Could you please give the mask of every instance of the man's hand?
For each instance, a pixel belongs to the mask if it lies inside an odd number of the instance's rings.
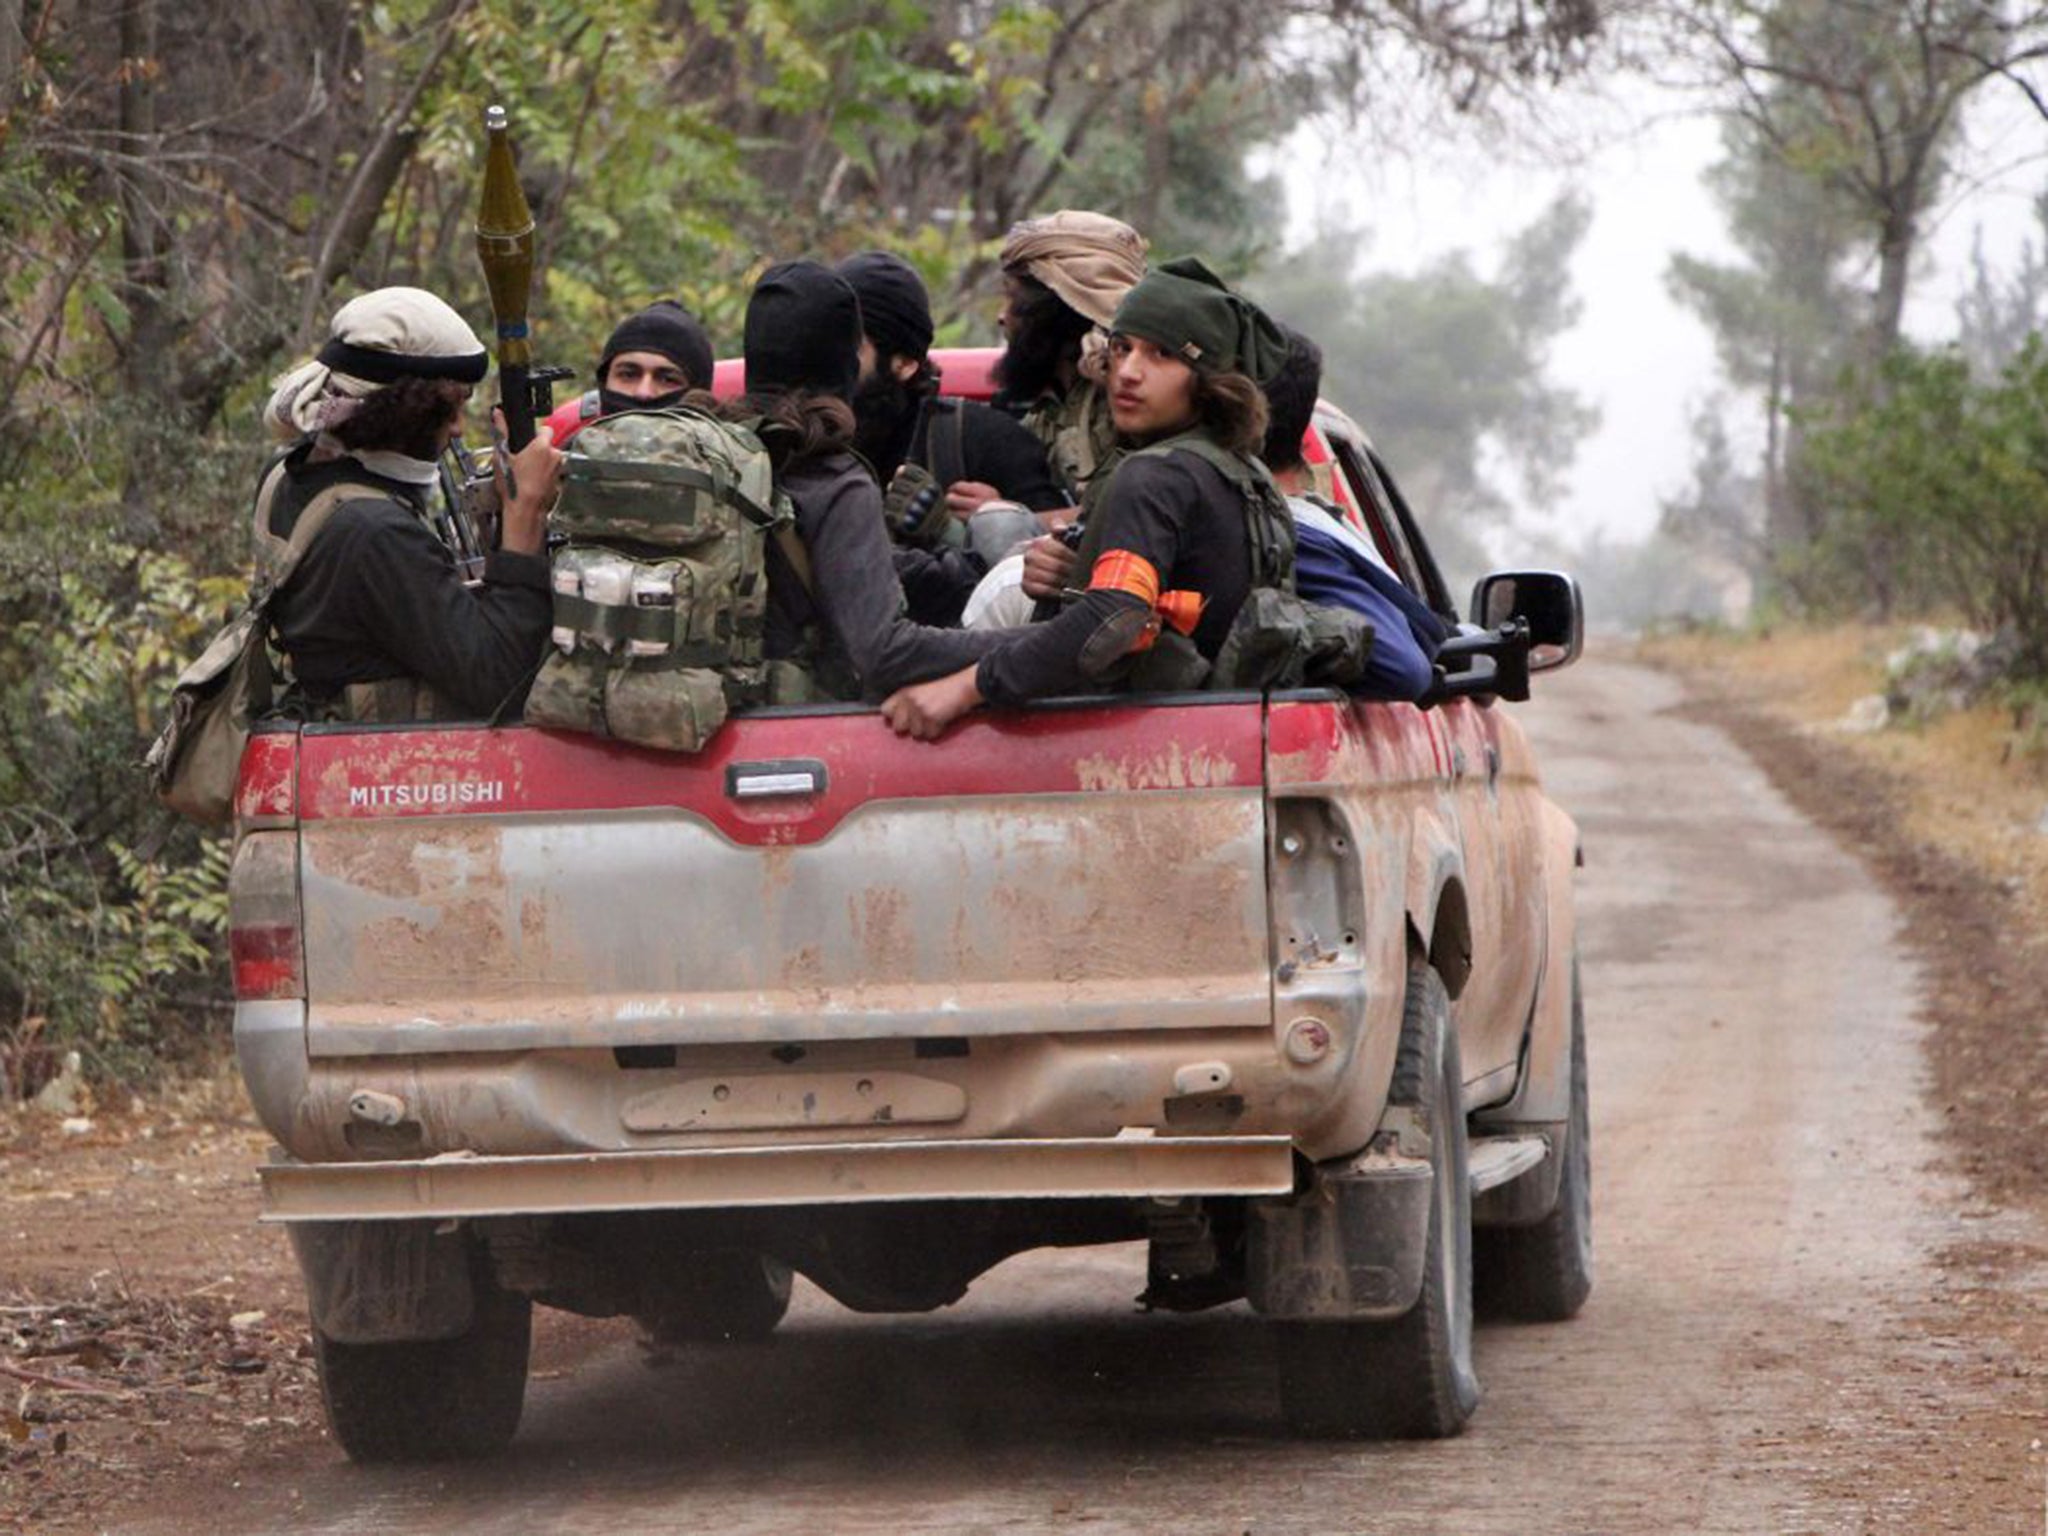
[[[537,424],[534,440],[514,454],[505,447],[505,424],[501,408],[493,408],[494,444],[493,467],[502,508],[501,548],[505,551],[538,555],[544,551],[546,518],[557,497],[565,455],[552,446],[552,431],[546,424]]]
[[[1001,494],[995,486],[986,483],[963,480],[951,483],[946,490],[946,503],[948,514],[963,522],[970,518],[985,502],[1001,499]]]
[[[880,706],[883,716],[897,733],[921,740],[935,740],[953,721],[984,702],[976,684],[976,667],[970,666],[952,675],[899,689]]]
[[[1036,600],[1054,599],[1072,584],[1078,563],[1077,553],[1056,536],[1042,536],[1025,545],[1020,586],[1025,594]]]

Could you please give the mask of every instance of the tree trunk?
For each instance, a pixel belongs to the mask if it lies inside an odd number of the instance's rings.
[[[1790,549],[1796,541],[1787,502],[1784,472],[1785,342],[1781,335],[1772,342],[1769,379],[1765,404],[1767,435],[1763,471],[1763,491],[1765,507],[1765,543],[1773,557]]]
[[[5,142],[6,126],[18,94],[24,46],[24,0],[0,0],[0,142]]]
[[[122,504],[124,536],[137,544],[153,542],[162,525],[153,498],[159,453],[167,444],[169,423],[176,419],[175,374],[171,354],[176,328],[170,305],[167,231],[160,187],[151,185],[147,167],[158,151],[159,18],[157,0],[123,0],[120,11],[119,144],[126,161],[116,168],[123,268],[119,287],[128,324],[121,344],[120,373],[131,415],[125,429]]]
[[[1916,187],[1901,188],[1896,201],[1884,211],[1879,238],[1879,274],[1872,318],[1870,341],[1873,366],[1889,356],[1899,342],[1912,260],[1917,248],[1919,195]],[[1874,381],[1875,387],[1882,389],[1881,382]]]

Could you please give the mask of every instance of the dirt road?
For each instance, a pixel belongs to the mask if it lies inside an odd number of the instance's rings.
[[[652,1358],[623,1329],[588,1330],[557,1344],[529,1389],[526,1421],[510,1458],[475,1470],[358,1471],[321,1442],[260,1468],[219,1466],[105,1526],[134,1533],[711,1530],[735,1535],[796,1530],[1386,1533],[2032,1531],[2043,1528],[2040,1378],[2013,1334],[1970,1329],[1973,1303],[2014,1276],[1982,1256],[2039,1240],[2026,1213],[1990,1209],[1944,1173],[1923,1088],[1916,971],[1899,944],[1900,913],[1844,852],[1790,809],[1747,756],[1680,710],[1680,687],[1665,676],[1606,662],[1545,680],[1521,717],[1538,740],[1553,793],[1580,817],[1589,856],[1579,891],[1593,1067],[1597,1283],[1586,1312],[1567,1326],[1482,1328],[1476,1354],[1487,1396],[1467,1434],[1452,1443],[1356,1447],[1289,1443],[1281,1431],[1266,1339],[1242,1307],[1191,1318],[1137,1316],[1129,1303],[1144,1281],[1139,1248],[1023,1257],[984,1277],[963,1304],[925,1319],[858,1318],[808,1291],[771,1345]]]

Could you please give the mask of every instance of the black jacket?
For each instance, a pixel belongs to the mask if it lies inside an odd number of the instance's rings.
[[[1094,516],[1103,519],[1103,557],[1122,553],[1142,559],[1156,574],[1160,592],[1191,592],[1201,600],[1201,616],[1190,637],[1202,656],[1213,662],[1252,586],[1252,567],[1243,496],[1210,464],[1193,453],[1176,451],[1157,457],[1126,458],[1118,465]],[[984,697],[997,704],[1093,690],[1100,685],[1083,665],[1084,651],[1112,621],[1145,608],[1143,601],[1126,590],[1088,590],[1093,572],[1077,571],[1073,581],[1085,591],[1051,619],[1023,631],[1015,645],[986,658],[978,668],[977,684]]]
[[[925,465],[944,486],[958,479],[993,485],[1000,496],[1038,512],[1068,506],[1070,499],[1057,485],[1038,439],[1011,416],[980,403],[933,397],[922,402],[902,452],[875,466],[885,485],[903,461]],[[943,628],[957,625],[968,598],[986,571],[984,562],[965,549],[899,547],[894,560],[914,620]]]
[[[487,557],[480,586],[465,585],[451,555],[424,520],[424,489],[379,476],[347,457],[311,465],[309,441],[274,463],[258,496],[268,495],[267,527],[279,538],[289,538],[299,513],[317,493],[340,480],[362,484],[364,494],[338,505],[271,606],[272,620],[301,689],[313,701],[329,700],[351,685],[409,676],[428,684],[439,698],[478,718],[515,718],[548,641],[551,607],[548,561],[542,556],[498,551]]]

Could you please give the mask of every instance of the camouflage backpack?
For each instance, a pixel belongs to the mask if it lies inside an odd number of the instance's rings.
[[[552,556],[553,641],[525,704],[528,724],[600,734],[646,746],[686,752],[699,749],[723,722],[729,705],[757,701],[765,688],[766,539],[776,537],[802,578],[808,573],[788,502],[774,489],[768,455],[753,431],[681,407],[614,414],[587,425],[575,438],[552,527],[567,540]]]

